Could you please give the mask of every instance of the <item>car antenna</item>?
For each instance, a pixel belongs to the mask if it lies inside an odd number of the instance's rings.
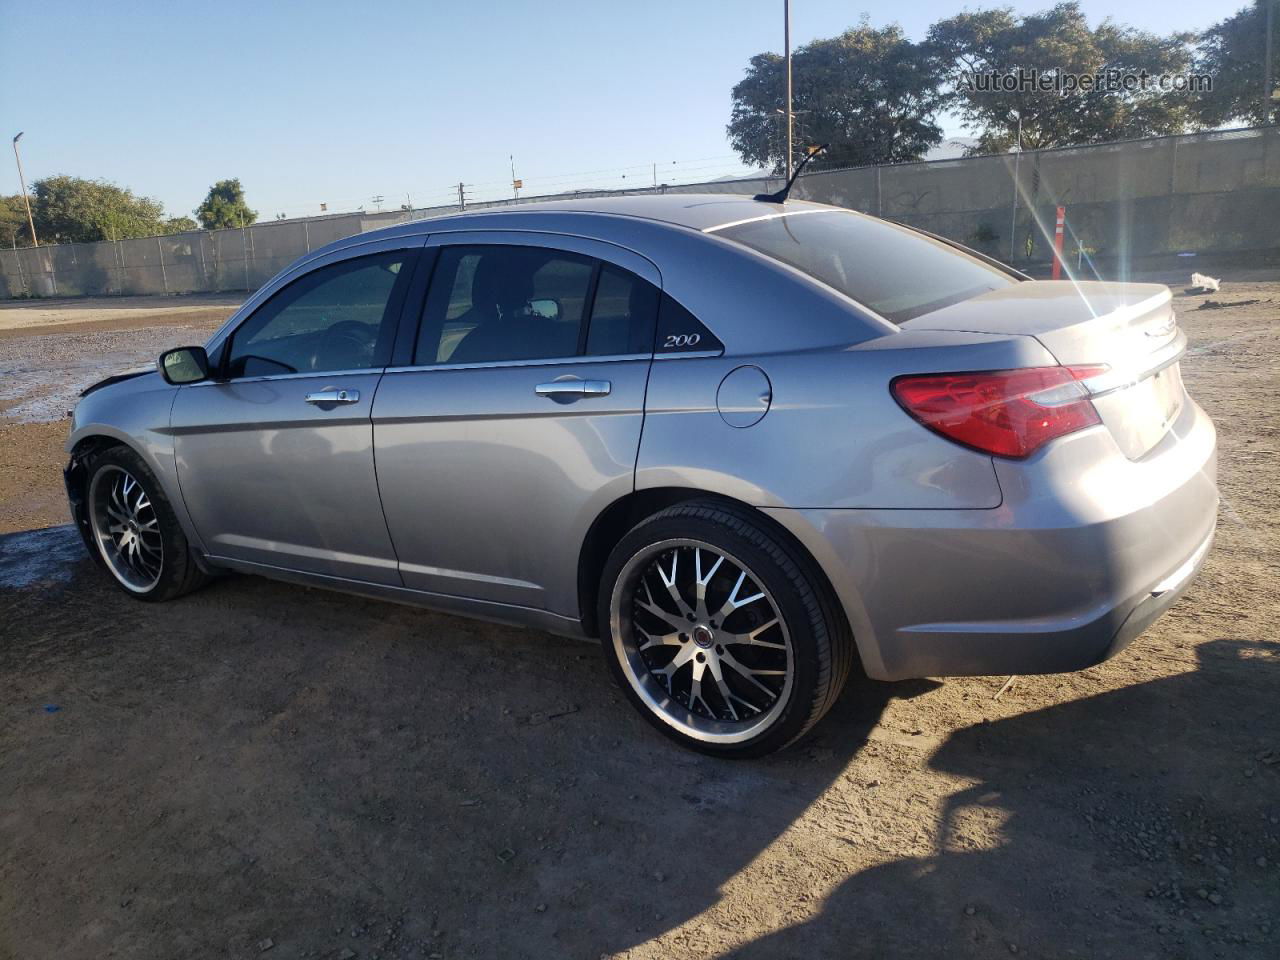
[[[787,200],[791,189],[799,175],[808,163],[828,148],[830,144],[823,144],[816,147],[810,148],[807,154],[797,165],[791,177],[783,188],[775,193],[763,194],[758,194],[753,197],[754,200],[781,204]]]

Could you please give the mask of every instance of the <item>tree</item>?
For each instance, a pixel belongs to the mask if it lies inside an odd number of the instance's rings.
[[[0,244],[7,248],[14,246],[29,246],[31,242],[25,207],[21,193],[10,196],[0,196]]]
[[[242,185],[238,178],[219,181],[211,187],[204,201],[194,212],[202,227],[209,229],[246,226],[256,221],[258,212],[249,209],[245,201]]]
[[[200,228],[193,218],[183,216],[177,217],[170,217],[161,225],[162,233],[166,235],[194,231]]]
[[[1213,77],[1213,88],[1198,98],[1195,109],[1197,119],[1206,126],[1218,126],[1241,122],[1258,125],[1272,122],[1280,110],[1280,104],[1263,96],[1263,67],[1266,33],[1266,0],[1256,0],[1255,4],[1240,9],[1232,16],[1216,24],[1201,34],[1197,50],[1196,71]],[[1269,0],[1273,7],[1272,16],[1273,84],[1279,79],[1280,65],[1280,0]]]
[[[1192,35],[1178,33],[1163,37],[1123,27],[1107,19],[1092,30],[1075,0],[1023,18],[1009,8],[962,13],[932,25],[928,40],[936,56],[949,65],[948,104],[959,112],[967,126],[979,132],[977,153],[1005,152],[1017,143],[1021,126],[1021,145],[1032,149],[1182,132],[1192,119],[1188,93],[1162,90],[1157,84],[1112,90],[1107,83],[1069,89],[1067,76],[1105,76],[1110,72],[1151,76],[1186,74],[1190,68]],[[1061,86],[1048,88],[1020,86],[1011,90],[981,88],[982,78],[1019,76],[1033,70]]]
[[[800,144],[830,143],[823,165],[842,166],[915,160],[942,139],[942,130],[933,120],[941,105],[941,67],[925,48],[906,39],[896,24],[877,30],[864,19],[860,25],[830,39],[820,39],[797,49],[793,55],[793,102],[796,115],[796,157],[802,156]],[[777,54],[763,53],[752,57],[744,79],[734,86],[732,113],[727,129],[731,144],[746,163],[764,165],[778,172],[785,168],[786,121],[781,113],[785,96],[785,59]]]
[[[88,242],[155,235],[162,232],[163,205],[155,199],[135,196],[132,191],[103,180],[90,180],[62,175],[41,178],[32,184],[32,211],[38,237],[42,243]]]

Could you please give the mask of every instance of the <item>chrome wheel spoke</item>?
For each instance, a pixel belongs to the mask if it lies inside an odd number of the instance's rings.
[[[749,668],[727,651],[721,657],[722,663],[728,666],[770,698],[776,696],[775,692],[756,678],[762,676],[785,676],[786,671],[780,670],[760,670]]]
[[[690,711],[695,711],[698,704],[701,704],[703,709],[710,713],[710,709],[703,697],[701,692],[702,678],[701,672],[695,667],[694,673],[691,679],[689,695],[688,696],[688,706]]]
[[[660,669],[653,671],[664,676],[670,681],[678,670],[693,659],[694,653],[694,649],[690,648],[685,648],[680,651],[667,665]]]
[[[780,623],[776,617],[749,631],[742,633],[734,633],[728,634],[725,643],[742,644],[776,650],[786,650],[788,646],[784,643],[759,639],[761,634]]]
[[[658,574],[670,597],[676,605],[678,612],[687,618],[694,613],[682,596],[678,588],[676,580],[678,572],[678,562],[679,556],[678,551],[673,551],[671,558],[671,568],[669,576],[660,564],[655,564]]]
[[[764,597],[763,590],[749,597],[739,599],[739,592],[747,577],[745,569],[740,574],[729,596],[715,616],[722,622],[730,614]]]
[[[726,707],[734,721],[741,719],[734,704],[735,700],[749,707],[754,708],[751,704],[734,694],[725,681],[721,664],[718,660],[713,660],[708,663],[708,667]]]
[[[688,625],[685,618],[669,612],[660,606],[654,601],[647,582],[642,582],[642,587],[645,595],[645,599],[636,598],[636,605],[661,620],[669,626],[677,630],[682,630]]]
[[[706,586],[724,561],[724,556],[718,556],[712,566],[704,575],[702,571],[702,557],[703,551],[696,548],[694,552],[695,562],[695,585],[696,601],[695,614],[698,618],[706,619],[708,615],[706,604]]]
[[[645,641],[638,646],[641,651],[652,649],[663,646],[681,646],[681,634],[677,632],[659,635],[653,635],[637,627],[637,631]]]

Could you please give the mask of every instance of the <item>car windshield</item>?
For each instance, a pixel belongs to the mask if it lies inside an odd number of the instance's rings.
[[[901,323],[956,302],[1017,282],[1011,275],[938,240],[894,224],[853,213],[835,210],[779,216],[729,226],[713,232],[796,268],[894,322]]]

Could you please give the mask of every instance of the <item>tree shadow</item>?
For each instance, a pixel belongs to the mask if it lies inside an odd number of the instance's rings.
[[[956,731],[930,760],[930,769],[975,781],[946,800],[939,814],[934,853],[873,867],[846,879],[809,921],[769,934],[729,954],[738,960],[780,957],[889,956],[1224,956],[1275,956],[1280,929],[1277,922],[1280,797],[1275,700],[1280,664],[1275,645],[1219,639],[1198,647],[1198,670]]]

